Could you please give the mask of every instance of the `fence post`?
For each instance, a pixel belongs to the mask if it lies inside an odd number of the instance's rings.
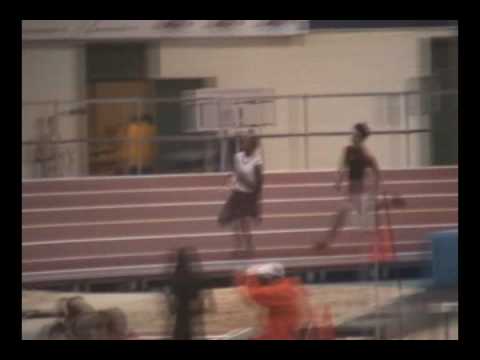
[[[402,290],[402,280],[400,279],[398,280],[399,300],[399,312],[400,330],[399,339],[403,339],[404,335],[404,311],[403,302],[402,295],[403,297]]]
[[[221,107],[220,100],[218,99],[216,100],[217,110],[217,115],[218,117],[217,122],[217,126],[220,130],[221,137],[220,140],[220,171],[224,173],[226,166],[226,154],[228,150],[227,141],[227,130],[223,128],[221,118]]]
[[[200,128],[205,129],[205,128],[203,120],[203,109],[202,104],[200,101],[198,104],[198,117],[196,116],[197,110],[197,104],[195,101],[194,104],[193,109],[191,113],[195,116],[197,123],[196,125],[197,130],[197,132]],[[204,144],[203,142],[204,157],[203,162],[204,172],[208,172],[210,168],[209,157],[212,148],[211,143],[208,139]],[[185,106],[181,108],[184,108],[188,105],[185,105]]]
[[[305,165],[306,169],[309,169],[309,142],[308,135],[309,129],[308,108],[308,98],[305,94],[302,97],[303,108],[304,122],[304,155]]]
[[[142,167],[140,156],[143,144],[142,141],[145,141],[145,139],[141,139],[140,142],[136,142],[138,143],[133,145],[136,146],[136,152],[135,150],[136,156],[136,162],[137,172],[136,170],[137,175],[141,175],[141,165]],[[140,99],[136,102],[137,122],[139,124],[140,124],[141,118],[141,101]]]
[[[375,340],[380,340],[380,314],[379,293],[379,286],[380,274],[379,263],[378,259],[375,259],[374,270],[374,283],[375,305]]]
[[[402,95],[401,96],[401,106],[403,109],[404,116],[405,120],[405,130],[407,131],[406,136],[406,167],[409,168],[411,167],[411,161],[410,156],[411,158],[410,139],[410,134],[408,131],[410,130],[409,117],[408,94],[404,94]]]
[[[52,141],[61,140],[62,136],[60,134],[60,128],[59,130],[60,122],[58,121],[59,115],[60,100],[55,100],[53,103],[53,109],[52,122],[54,126],[53,130],[53,134],[50,135],[53,137],[48,140]],[[53,160],[53,177],[61,177],[63,174],[63,164],[58,160],[61,156],[61,149],[58,148],[62,145],[54,145],[53,148],[54,159]],[[61,166],[60,171],[58,170]]]

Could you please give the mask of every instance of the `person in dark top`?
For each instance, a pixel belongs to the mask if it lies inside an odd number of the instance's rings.
[[[169,281],[167,299],[168,307],[173,323],[173,329],[170,329],[173,340],[192,340],[194,336],[204,336],[203,321],[203,315],[205,311],[205,306],[202,295],[205,285],[196,251],[192,248],[185,247],[179,249],[176,254],[176,262],[174,271]]]
[[[352,144],[344,149],[341,159],[339,172],[339,176],[335,184],[335,189],[340,192],[342,183],[346,174],[348,177],[348,189],[347,200],[341,207],[334,219],[332,226],[323,241],[317,243],[315,246],[317,250],[321,250],[325,248],[334,240],[339,229],[344,226],[348,214],[354,211],[362,217],[362,224],[367,226],[373,224],[365,224],[369,220],[367,217],[368,213],[386,206],[388,201],[392,207],[403,207],[405,204],[404,200],[398,196],[389,199],[378,201],[376,199],[380,184],[380,171],[377,160],[368,150],[365,146],[365,142],[370,134],[370,130],[366,123],[358,123],[353,127]],[[367,183],[369,173],[373,174],[373,183]]]

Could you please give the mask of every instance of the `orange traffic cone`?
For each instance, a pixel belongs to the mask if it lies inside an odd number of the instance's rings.
[[[374,237],[373,245],[373,249],[371,255],[371,262],[386,262],[393,261],[395,256],[394,252],[393,239],[393,235],[390,228],[383,228],[378,231]]]
[[[320,320],[318,330],[319,339],[324,340],[332,340],[336,339],[336,332],[330,305],[324,306],[324,310]]]
[[[384,193],[383,198],[385,205],[384,222],[385,226],[381,228],[377,227],[377,232],[374,234],[373,245],[373,250],[370,257],[372,262],[388,262],[393,261],[395,257],[394,240],[394,235],[391,224],[390,208],[388,199],[387,198],[387,193]],[[391,201],[395,207],[404,207],[406,203],[403,198],[399,196],[394,196]],[[380,215],[378,211],[376,211],[376,220],[377,226],[380,224]]]
[[[380,241],[381,247],[381,251],[382,261],[386,262],[395,260],[394,259],[395,255],[393,241],[394,243],[393,234],[391,228],[385,228],[380,231],[381,232],[380,236],[381,242]]]

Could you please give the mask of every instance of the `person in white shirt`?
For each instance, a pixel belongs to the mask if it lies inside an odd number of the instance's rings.
[[[232,224],[234,230],[235,252],[236,256],[242,251],[252,254],[254,249],[251,232],[251,220],[261,221],[261,209],[260,202],[263,184],[263,178],[262,161],[257,151],[259,143],[258,138],[251,134],[249,134],[241,138],[241,151],[235,154],[233,163],[232,186],[232,191],[218,217],[219,224],[223,226]]]

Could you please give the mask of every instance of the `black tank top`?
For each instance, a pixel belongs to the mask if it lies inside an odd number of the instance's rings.
[[[349,177],[350,181],[356,181],[363,180],[365,174],[365,170],[369,167],[369,160],[363,149],[358,147],[348,146],[346,153],[346,165],[349,171]]]

